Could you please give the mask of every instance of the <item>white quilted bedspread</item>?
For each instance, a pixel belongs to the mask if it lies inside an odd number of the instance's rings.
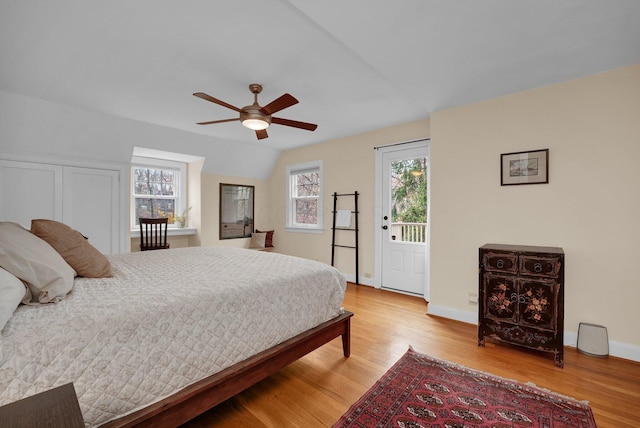
[[[87,426],[97,426],[155,402],[201,379],[330,319],[339,314],[347,283],[338,271],[322,263],[278,254],[225,247],[198,247],[124,254],[110,257],[115,277],[103,279],[76,278],[72,293],[60,303],[41,306],[20,306],[2,331],[2,354],[0,364],[0,406],[73,381]]]

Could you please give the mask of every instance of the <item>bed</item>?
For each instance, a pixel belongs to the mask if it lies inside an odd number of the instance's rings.
[[[341,308],[347,282],[337,270],[321,263],[279,254],[226,247],[196,247],[109,256],[112,278],[75,278],[72,291],[57,303],[18,306],[2,330],[2,350],[0,370],[0,405],[5,404],[72,382],[87,426],[176,426],[211,408],[334,338],[342,337],[344,357],[349,355],[350,313]]]

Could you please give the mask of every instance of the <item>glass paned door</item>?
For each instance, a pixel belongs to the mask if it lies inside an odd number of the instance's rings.
[[[427,154],[428,150],[426,143],[424,145],[406,148],[401,145],[381,153],[382,200],[381,237],[381,287],[417,295],[424,295],[426,284],[427,267],[426,258],[428,198],[427,192],[428,162]]]

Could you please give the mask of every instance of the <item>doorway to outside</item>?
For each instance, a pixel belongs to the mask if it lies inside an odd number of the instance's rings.
[[[423,296],[428,299],[429,294],[428,277],[428,176],[429,170],[428,166],[429,140],[423,140],[376,148],[376,217],[375,226],[377,231],[375,252],[376,264],[375,286],[408,294]]]

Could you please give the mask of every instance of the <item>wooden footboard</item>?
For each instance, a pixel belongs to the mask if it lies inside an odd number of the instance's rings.
[[[161,401],[131,414],[105,424],[104,427],[175,427],[203,413],[274,373],[289,364],[337,337],[342,335],[343,353],[346,358],[350,355],[350,319],[354,314],[347,311],[337,317],[250,358],[196,383]]]

